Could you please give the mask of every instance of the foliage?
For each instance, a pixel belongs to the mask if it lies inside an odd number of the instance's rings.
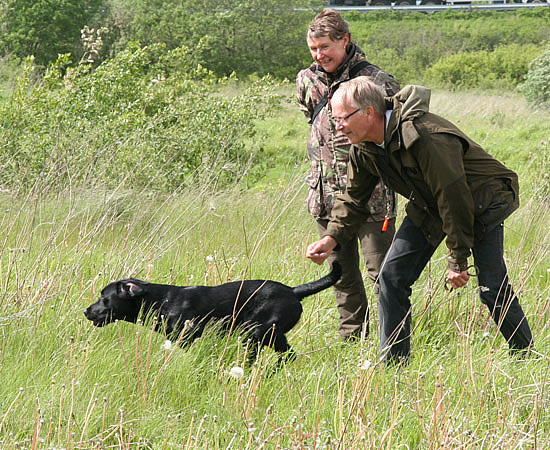
[[[442,58],[426,71],[426,78],[440,85],[455,88],[494,88],[498,87],[513,88],[523,80],[530,62],[541,52],[540,47],[534,44],[524,45],[513,44],[505,46],[497,47],[492,51],[482,50],[471,52],[463,52]]]
[[[195,183],[204,175],[216,183],[239,178],[252,155],[245,147],[244,139],[250,140],[254,133],[254,120],[268,113],[278,103],[271,91],[272,82],[268,78],[260,79],[236,95],[226,91],[235,79],[218,79],[210,72],[195,63],[192,52],[182,47],[167,51],[162,44],[145,47],[130,45],[113,59],[105,61],[94,71],[89,64],[72,65],[68,54],[63,56],[49,68],[40,84],[32,83],[32,60],[28,60],[16,90],[0,107],[0,163],[2,167],[0,187],[29,187],[36,183],[59,187],[70,183],[76,185],[91,183],[113,187],[122,185],[168,190]]]
[[[22,0],[7,0],[0,11],[0,49],[5,53],[14,53],[21,58],[33,54],[37,64],[45,65],[56,60],[58,55],[70,52],[73,59],[90,59],[90,49],[98,51],[97,44],[103,45],[92,60],[96,65],[105,58],[114,56],[131,42],[140,42],[143,46],[163,42],[168,50],[184,46],[194,49],[196,60],[220,77],[236,72],[240,76],[272,74],[276,77],[294,79],[295,73],[312,62],[305,43],[305,31],[308,23],[324,4],[318,0],[245,0],[225,0],[221,3],[210,0],[104,0],[92,4],[84,0],[64,0],[29,2]],[[428,68],[453,55],[481,51],[492,52],[509,45],[546,45],[550,40],[550,11],[547,7],[504,12],[478,11],[448,11],[431,14],[394,12],[342,13],[350,23],[353,38],[365,52],[368,59],[394,75],[402,84],[427,82],[425,75]],[[499,80],[498,73],[489,76]]]
[[[418,13],[371,13],[367,14],[351,13],[343,15],[350,23],[353,38],[365,52],[369,60],[391,73],[403,84],[426,82],[426,70],[440,61],[453,55],[484,51],[488,54],[511,45],[519,45],[518,49],[528,48],[532,45],[544,45],[550,41],[550,9],[545,8],[531,10],[509,11],[505,13],[484,11],[480,12],[472,11],[465,12],[447,11],[429,15]],[[524,57],[519,53],[519,65],[525,76]],[[515,75],[511,81],[518,82],[522,77]],[[497,74],[490,74],[496,81],[501,77]],[[507,59],[513,59],[511,54]]]
[[[31,2],[27,0],[6,0],[5,6],[0,11],[0,46],[5,54],[13,53],[21,58],[33,55],[37,64],[45,65],[56,60],[58,54],[67,53],[80,54],[80,31],[86,25],[91,25],[105,13],[103,0],[35,0]]]
[[[6,56],[2,57],[0,55],[0,103],[4,96],[10,95],[8,94],[13,88],[15,78],[20,65],[20,61],[15,57]]]
[[[114,24],[113,33],[120,36],[116,46],[123,47],[128,41],[137,40],[144,44],[163,42],[169,49],[182,45],[196,49],[196,53],[202,64],[219,75],[226,75],[235,72],[241,75],[270,73],[280,78],[285,77],[294,78],[297,69],[308,55],[304,37],[306,27],[313,14],[305,9],[312,5],[312,0],[226,0],[222,2],[211,0],[110,0]]]
[[[528,101],[536,105],[545,106],[550,107],[550,45],[545,51],[530,63],[528,72],[524,83],[519,86],[519,90],[524,94]]]

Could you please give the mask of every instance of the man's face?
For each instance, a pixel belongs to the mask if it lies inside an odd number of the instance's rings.
[[[335,41],[328,36],[318,37],[316,38],[308,36],[307,41],[308,46],[313,59],[328,73],[334,73],[344,61],[347,55],[346,48],[349,42],[349,34],[346,34],[343,39]]]
[[[344,133],[353,145],[358,143],[369,140],[370,130],[373,127],[369,120],[369,111],[370,107],[363,112],[352,106],[339,104],[332,104],[332,115],[336,123],[336,128]]]

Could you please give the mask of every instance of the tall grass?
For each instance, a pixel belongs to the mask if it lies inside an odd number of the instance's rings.
[[[165,337],[152,331],[156,318],[146,318],[141,326],[121,322],[95,329],[81,311],[97,298],[103,285],[129,275],[161,283],[188,284],[215,284],[243,278],[270,278],[292,286],[320,277],[327,271],[304,260],[305,247],[317,237],[312,219],[304,211],[303,165],[289,168],[278,183],[266,183],[262,190],[214,193],[207,185],[165,196],[146,192],[68,190],[57,195],[0,193],[0,380],[0,448],[238,449],[313,448],[342,449],[393,448],[547,448],[550,444],[549,382],[550,262],[547,161],[548,149],[539,142],[549,137],[544,114],[530,111],[515,97],[435,92],[433,108],[445,114],[522,175],[523,206],[506,223],[506,256],[512,279],[531,324],[536,339],[536,356],[523,362],[509,358],[506,345],[477,296],[475,282],[452,294],[442,289],[445,270],[444,249],[439,249],[413,290],[413,356],[408,366],[390,370],[379,363],[377,353],[377,312],[372,290],[368,289],[372,311],[371,333],[365,341],[346,345],[337,339],[337,316],[332,292],[326,291],[304,300],[303,318],[288,336],[299,357],[276,372],[276,356],[268,349],[251,368],[246,366],[247,340],[236,334],[222,335],[214,326],[188,349],[165,346]],[[245,367],[244,377],[235,379],[229,370],[234,366]],[[284,140],[284,127],[270,132]],[[303,118],[288,111],[289,123]],[[531,157],[518,157],[525,149],[532,149]]]

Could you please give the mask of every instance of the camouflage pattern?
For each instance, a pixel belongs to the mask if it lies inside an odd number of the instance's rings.
[[[328,219],[337,195],[345,192],[347,177],[347,166],[351,144],[343,132],[337,130],[330,109],[330,101],[319,113],[312,124],[314,108],[328,91],[329,99],[339,84],[350,79],[350,69],[360,62],[366,60],[361,50],[352,42],[348,50],[348,56],[335,74],[328,74],[315,62],[308,68],[299,72],[296,81],[298,102],[311,126],[310,134],[307,145],[310,168],[306,176],[306,182],[309,186],[307,202],[309,212],[317,219]],[[390,219],[396,216],[397,203],[395,194],[380,182],[375,189],[368,204],[371,215],[367,221],[382,221],[387,214]],[[370,63],[357,74],[367,76],[374,82],[384,87],[387,96],[394,96],[400,89],[399,83],[390,75]]]

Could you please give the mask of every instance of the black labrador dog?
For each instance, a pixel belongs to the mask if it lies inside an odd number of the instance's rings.
[[[249,280],[237,281],[215,286],[191,286],[187,287],[155,284],[135,279],[126,279],[110,283],[102,290],[100,299],[85,310],[84,315],[97,326],[103,326],[116,320],[123,320],[136,323],[141,315],[153,314],[160,319],[156,331],[165,331],[167,335],[177,339],[189,320],[194,325],[185,329],[185,341],[189,342],[201,336],[207,323],[212,320],[222,320],[231,327],[238,326],[245,330],[255,344],[251,350],[251,360],[255,359],[257,349],[268,345],[281,354],[287,352],[289,357],[294,356],[285,334],[294,327],[299,320],[302,312],[301,300],[305,297],[315,294],[335,284],[341,277],[341,266],[335,261],[330,273],[321,279],[292,288],[276,281],[264,280]]]

